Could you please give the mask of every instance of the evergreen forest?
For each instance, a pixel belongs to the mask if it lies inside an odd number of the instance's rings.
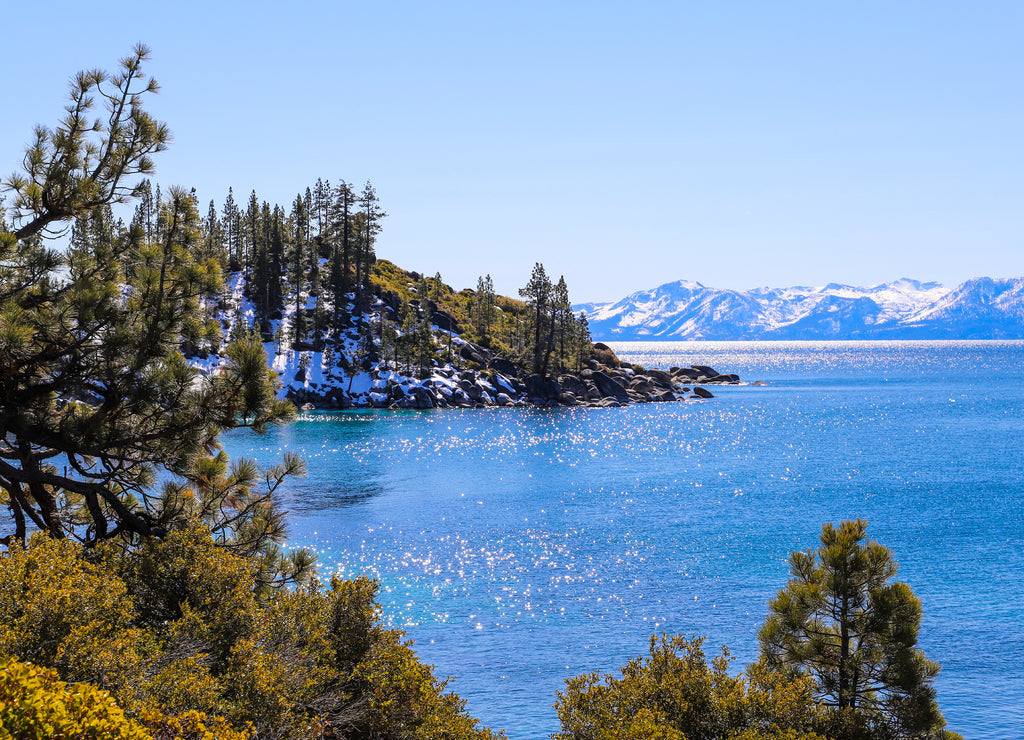
[[[183,350],[187,358],[203,360],[219,355],[228,340],[250,332],[268,345],[268,352],[298,366],[300,386],[314,363],[320,366],[325,386],[347,387],[350,377],[380,364],[408,375],[428,376],[433,367],[448,364],[481,367],[480,356],[506,358],[519,371],[544,375],[580,370],[591,357],[591,345],[585,317],[573,313],[566,279],[552,280],[538,263],[518,300],[496,294],[489,274],[481,276],[474,288],[452,289],[437,272],[432,276],[406,270],[376,255],[375,243],[387,216],[370,181],[358,188],[341,179],[335,184],[323,179],[300,191],[287,207],[262,200],[252,190],[241,205],[230,188],[220,205],[211,199],[202,216],[194,191],[173,199],[148,179],[139,184],[133,216],[127,225],[108,203],[77,215],[72,228],[72,244],[81,245],[97,241],[128,245],[165,242],[171,229],[189,228],[198,260],[212,260],[227,280],[205,300],[211,317],[184,337]],[[467,341],[473,348],[459,352]]]

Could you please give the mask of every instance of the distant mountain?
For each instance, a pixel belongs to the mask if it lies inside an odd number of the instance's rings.
[[[819,287],[761,288],[743,292],[710,288],[696,282],[681,280],[627,296],[617,302],[579,304],[573,308],[586,314],[595,340],[762,340],[883,339],[1024,339],[1024,278],[996,279],[984,277],[972,279],[951,290],[938,283],[923,283],[907,278],[866,288],[834,284]]]

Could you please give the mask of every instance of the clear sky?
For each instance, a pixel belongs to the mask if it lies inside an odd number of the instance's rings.
[[[865,286],[905,276],[953,285],[971,276],[1010,277],[1024,275],[1024,2],[763,2],[404,2],[78,2],[0,2],[3,54],[0,173],[15,170],[34,124],[56,122],[70,74],[87,67],[111,68],[139,40],[153,48],[148,70],[164,87],[148,108],[171,126],[176,142],[157,161],[157,182],[197,187],[203,211],[211,197],[220,205],[230,185],[242,202],[254,188],[260,199],[285,204],[318,178],[374,183],[388,213],[377,252],[409,269],[439,273],[457,288],[474,286],[478,275],[490,272],[500,293],[514,294],[539,260],[556,276],[564,273],[575,301],[608,300],[679,278],[732,289],[842,282]]]

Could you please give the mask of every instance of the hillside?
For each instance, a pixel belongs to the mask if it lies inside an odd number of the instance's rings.
[[[476,339],[472,324],[476,291],[455,291],[443,282],[403,270],[387,260],[377,260],[371,274],[372,292],[363,311],[357,308],[355,294],[349,294],[339,312],[349,318],[328,340],[294,341],[297,304],[312,313],[317,301],[304,295],[300,301],[286,301],[284,310],[263,331],[266,356],[282,385],[279,395],[305,408],[430,408],[504,406],[618,406],[631,403],[709,398],[714,395],[697,384],[737,384],[740,378],[706,367],[674,368],[669,372],[622,365],[607,346],[587,344],[575,350],[576,365],[557,364],[550,375],[534,374],[512,347],[526,333],[522,322],[527,303],[495,295],[496,314],[492,336],[479,343],[465,339],[463,332]],[[255,331],[258,324],[243,274],[235,273],[230,279],[216,315],[225,337]],[[224,359],[216,354],[191,357],[190,363],[208,373],[215,372]]]

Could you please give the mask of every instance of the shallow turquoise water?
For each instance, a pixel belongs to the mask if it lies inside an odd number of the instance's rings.
[[[611,671],[645,650],[652,632],[707,635],[710,650],[728,644],[738,670],[756,656],[756,634],[770,597],[787,581],[786,558],[790,550],[815,546],[821,523],[859,516],[869,519],[869,535],[894,550],[905,579],[925,603],[920,646],[944,667],[937,686],[949,727],[972,739],[1024,737],[1024,453],[1024,342],[873,342],[869,343],[625,343],[614,345],[622,358],[652,367],[700,363],[770,385],[714,389],[719,397],[707,402],[645,405],[619,409],[465,410],[315,414],[262,438],[238,432],[227,439],[228,452],[274,462],[286,448],[306,456],[311,473],[288,487],[294,544],[315,547],[327,569],[379,577],[386,616],[415,640],[418,652],[465,698],[471,713],[514,738],[541,738],[558,729],[552,704],[566,677],[597,669]]]

